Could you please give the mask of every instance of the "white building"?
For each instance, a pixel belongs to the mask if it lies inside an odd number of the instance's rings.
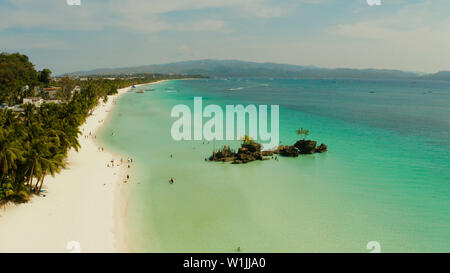
[[[33,104],[37,107],[40,107],[41,104],[45,102],[44,101],[41,97],[30,97],[28,98],[24,98],[23,100],[23,104],[25,104],[29,103]]]
[[[61,87],[52,87],[48,88],[44,88],[44,90],[45,94],[49,96],[50,99],[54,99],[56,97],[57,91],[58,93],[61,89]]]
[[[61,104],[62,103],[61,100],[46,100],[42,103],[50,103]]]
[[[43,88],[39,87],[40,86],[35,86],[34,89],[34,96],[38,96],[42,91],[43,93]]]
[[[81,91],[81,87],[79,86],[75,86],[73,90],[71,91],[72,95],[77,92],[80,92]]]

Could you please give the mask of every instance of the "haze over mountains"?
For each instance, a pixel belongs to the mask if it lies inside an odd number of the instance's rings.
[[[150,65],[132,67],[116,68],[107,68],[69,73],[67,75],[76,76],[101,75],[120,75],[149,73],[176,74],[183,74],[200,75],[212,77],[268,78],[347,78],[370,79],[415,79],[438,80],[450,80],[450,71],[443,71],[432,74],[423,74],[398,70],[378,69],[360,69],[338,68],[334,69],[322,68],[311,66],[303,66],[273,63],[260,63],[235,60],[196,60],[164,64]]]

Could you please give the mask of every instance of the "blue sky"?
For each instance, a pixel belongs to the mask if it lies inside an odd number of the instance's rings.
[[[49,67],[55,74],[104,67],[116,67],[142,65],[197,59],[237,59],[262,62],[275,62],[326,67],[387,68],[423,72],[433,72],[450,69],[450,0],[383,0],[380,6],[369,6],[366,0],[136,0],[81,0],[81,6],[68,6],[65,0],[1,0],[0,5],[0,50],[10,52],[21,52],[27,54],[38,68]]]

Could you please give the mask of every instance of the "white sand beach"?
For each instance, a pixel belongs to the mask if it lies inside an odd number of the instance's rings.
[[[131,87],[120,89],[118,95],[110,96],[106,104],[102,103],[94,109],[93,113],[87,120],[80,129],[84,134],[78,138],[82,147],[78,152],[70,150],[67,161],[68,167],[54,177],[48,176],[45,181],[45,192],[40,196],[32,197],[29,203],[16,205],[11,203],[0,209],[0,252],[70,252],[79,250],[83,252],[126,252],[124,220],[124,207],[126,201],[122,193],[125,186],[124,181],[127,170],[127,161],[124,157],[124,163],[118,166],[120,158],[105,150],[100,152],[93,136],[107,118],[114,105],[115,99],[122,94],[126,93]],[[116,159],[114,168],[106,166],[114,158]],[[92,136],[87,138],[83,136],[91,132]]]

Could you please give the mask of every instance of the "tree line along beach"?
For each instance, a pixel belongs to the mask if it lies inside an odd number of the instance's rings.
[[[132,162],[120,162],[122,157],[106,151],[96,143],[96,132],[108,118],[117,98],[139,83],[158,82],[166,76],[129,77],[113,79],[97,77],[83,79],[61,78],[50,78],[51,70],[36,71],[25,55],[1,53],[1,61],[10,64],[2,70],[10,69],[11,76],[9,82],[0,86],[3,104],[0,113],[1,166],[2,170],[0,193],[0,252],[67,252],[66,246],[70,241],[80,242],[82,250],[89,252],[113,252],[125,249],[124,243],[117,230],[123,227],[121,213],[123,185],[127,179]],[[53,101],[44,102],[32,96],[52,97]],[[56,93],[45,92],[52,85]],[[114,159],[115,165],[107,166]],[[31,233],[28,227],[33,227]],[[175,78],[180,76],[167,76]]]

